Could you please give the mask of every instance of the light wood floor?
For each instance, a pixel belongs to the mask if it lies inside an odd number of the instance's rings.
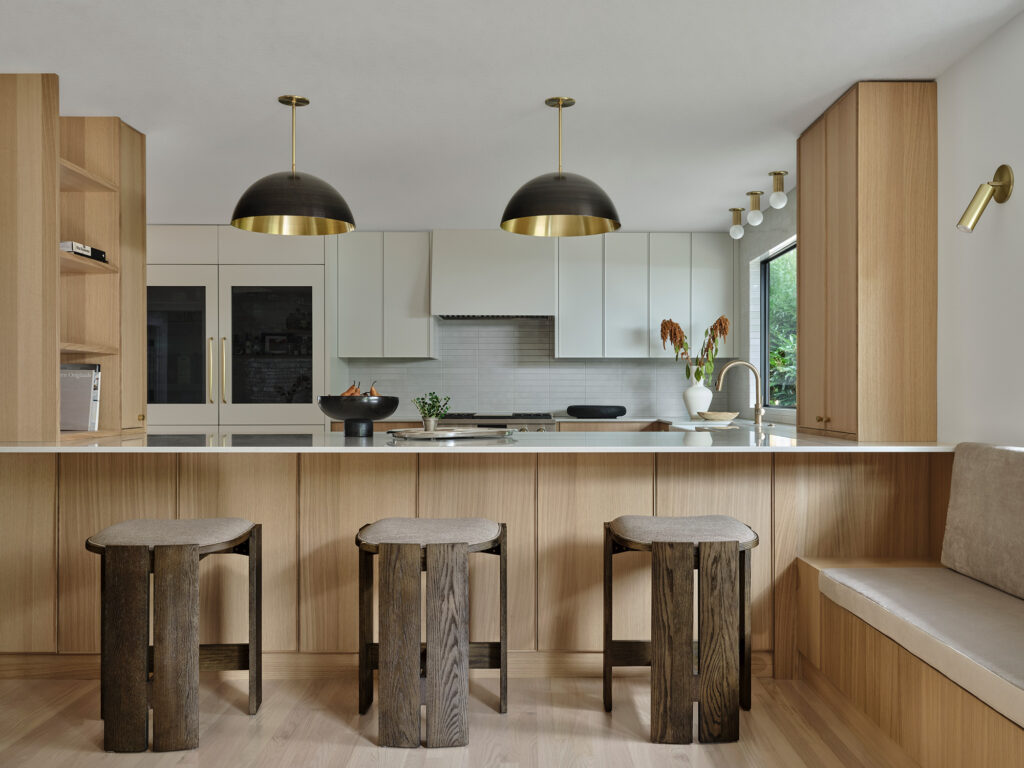
[[[642,676],[616,679],[616,710],[609,716],[602,710],[600,678],[510,679],[509,714],[497,715],[496,678],[474,679],[471,684],[470,747],[440,750],[378,749],[376,704],[365,717],[357,715],[355,675],[333,680],[265,680],[262,710],[252,719],[244,713],[247,697],[244,680],[204,676],[201,691],[201,745],[197,751],[119,755],[102,753],[102,723],[98,718],[98,680],[0,680],[0,764],[3,768],[62,766],[247,766],[423,766],[479,768],[486,766],[690,766],[732,768],[912,767],[916,765],[893,742],[830,689],[803,682],[754,678],[752,712],[742,714],[740,742],[734,744],[675,746],[649,744],[649,678]]]

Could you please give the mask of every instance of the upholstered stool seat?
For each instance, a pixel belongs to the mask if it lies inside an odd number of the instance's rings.
[[[240,518],[214,518],[181,520],[130,520],[107,527],[86,540],[86,549],[101,556],[101,716],[104,721],[104,750],[118,752],[144,752],[149,746],[149,708],[153,708],[153,750],[158,752],[198,747],[199,719],[198,693],[199,670],[249,670],[249,714],[257,713],[262,700],[261,649],[261,526]],[[199,560],[212,554],[241,554],[249,561],[249,643],[233,645],[199,645]],[[153,643],[150,647],[150,573],[153,578],[152,597]]]
[[[737,541],[741,551],[756,546],[758,539],[756,533],[747,526],[731,517],[720,515],[685,517],[656,517],[640,515],[619,516],[608,524],[613,536],[631,549],[650,549],[652,542],[690,542],[695,544],[706,541]]]
[[[200,555],[227,550],[247,539],[254,524],[247,520],[236,518],[211,518],[205,519],[165,520],[144,519],[128,520],[108,527],[87,539],[87,549],[100,554],[106,546],[145,546],[151,550],[156,546],[195,544],[199,549]]]
[[[479,552],[494,548],[501,534],[501,524],[485,519],[477,518],[428,519],[424,518],[384,518],[363,527],[357,535],[357,542],[361,549],[376,554],[381,543],[408,543],[417,544],[422,548],[432,544],[443,544],[466,543],[470,552]]]
[[[373,702],[373,670],[379,671],[379,745],[395,747],[420,747],[420,705],[426,704],[426,746],[431,747],[465,746],[468,742],[468,669],[499,669],[499,709],[507,712],[507,558],[505,525],[481,518],[430,519],[418,518],[388,518],[363,526],[355,536],[359,552],[359,713],[364,714]],[[469,642],[469,576],[468,555],[472,553],[499,555],[499,642]],[[380,556],[379,591],[379,643],[373,643],[373,557]],[[421,646],[421,572],[426,571],[426,644]]]
[[[697,703],[700,742],[727,742],[739,739],[739,708],[750,709],[750,667],[751,633],[750,592],[751,550],[759,543],[756,533],[740,521],[721,515],[686,517],[625,515],[605,524],[604,569],[604,703],[606,711],[612,710],[612,671],[615,666],[651,666],[651,741],[666,743],[691,743],[693,703]],[[650,551],[652,588],[651,641],[612,639],[613,555],[628,551]],[[697,575],[698,640],[694,648],[694,570]]]

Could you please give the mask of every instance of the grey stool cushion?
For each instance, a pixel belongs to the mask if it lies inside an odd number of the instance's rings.
[[[1024,450],[963,442],[956,447],[949,504],[941,560],[944,566],[1024,599],[1024,568],[1019,567],[1024,551]]]
[[[140,519],[121,522],[104,529],[87,540],[87,547],[94,551],[100,551],[107,546],[145,546],[151,549],[156,546],[195,544],[203,551],[216,551],[245,537],[255,524],[247,520],[238,518],[210,518],[204,519],[165,520]]]
[[[619,516],[609,524],[612,534],[625,544],[648,550],[653,542],[683,542],[738,541],[741,551],[757,546],[758,538],[755,532],[746,525],[731,517],[722,515],[687,517],[656,517],[640,515]]]
[[[432,544],[467,543],[471,552],[490,548],[501,533],[500,524],[483,518],[428,519],[422,518],[384,518],[362,528],[357,535],[357,544],[366,551],[376,552],[381,543],[401,543],[418,544],[422,547]]]

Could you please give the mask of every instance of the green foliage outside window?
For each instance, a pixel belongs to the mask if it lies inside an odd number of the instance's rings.
[[[768,374],[767,381],[766,405],[774,407],[796,407],[797,347],[797,272],[796,268],[797,252],[794,248],[767,262],[768,291],[766,311],[767,317],[766,329]]]

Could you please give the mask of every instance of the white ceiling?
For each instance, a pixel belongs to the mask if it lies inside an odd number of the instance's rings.
[[[156,223],[225,223],[243,189],[260,175],[288,168],[290,114],[275,99],[284,92],[306,95],[313,104],[299,112],[299,167],[330,181],[347,199],[362,230],[496,227],[505,204],[519,184],[555,166],[555,113],[541,103],[550,95],[572,95],[579,103],[565,114],[565,167],[594,179],[612,196],[626,230],[721,230],[729,226],[727,207],[745,205],[747,189],[770,189],[769,170],[795,170],[795,139],[805,126],[856,79],[933,78],[1024,8],[1024,0],[773,0],[767,2],[670,0],[398,0],[277,0],[174,0],[157,4],[135,0],[3,0],[0,28],[0,72],[54,71],[61,75],[61,112],[79,115],[118,115],[148,135],[149,221]]]

